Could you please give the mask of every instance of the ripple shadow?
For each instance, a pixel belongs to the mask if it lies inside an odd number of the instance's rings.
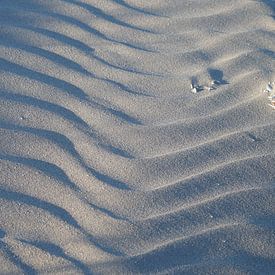
[[[23,274],[28,275],[35,275],[39,273],[31,266],[25,263],[19,256],[14,253],[7,243],[3,240],[6,235],[6,232],[2,229],[0,227],[0,249],[11,263],[12,263],[19,269],[20,269]]]

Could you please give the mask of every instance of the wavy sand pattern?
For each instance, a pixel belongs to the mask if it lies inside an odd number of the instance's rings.
[[[274,1],[230,0],[168,0],[143,1],[128,0],[0,0],[0,160],[1,164],[0,209],[0,274],[273,274],[275,269],[274,152],[274,112],[261,91],[269,81],[274,81],[275,45]],[[193,94],[190,87],[191,82],[196,89]]]

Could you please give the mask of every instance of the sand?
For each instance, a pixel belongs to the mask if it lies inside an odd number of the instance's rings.
[[[274,142],[274,110],[272,106],[275,76],[274,1],[230,0],[153,0],[0,0],[0,196],[0,274],[247,274],[275,274]]]

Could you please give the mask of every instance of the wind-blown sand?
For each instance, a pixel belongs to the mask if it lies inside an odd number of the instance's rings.
[[[0,200],[0,274],[224,274],[275,274],[274,150],[274,111],[268,104],[268,95],[262,92],[268,83],[274,81],[275,49],[274,1],[222,0],[150,0],[0,0],[0,127],[0,169],[1,173]]]

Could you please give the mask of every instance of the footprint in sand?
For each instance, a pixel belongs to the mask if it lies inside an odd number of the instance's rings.
[[[229,82],[227,80],[223,79],[224,76],[222,71],[217,69],[212,69],[210,68],[207,70],[210,77],[211,81],[209,85],[201,85],[198,83],[198,79],[196,77],[192,77],[191,80],[191,90],[193,93],[197,93],[203,91],[209,91],[214,90],[218,88],[218,86],[223,85],[229,84]]]

